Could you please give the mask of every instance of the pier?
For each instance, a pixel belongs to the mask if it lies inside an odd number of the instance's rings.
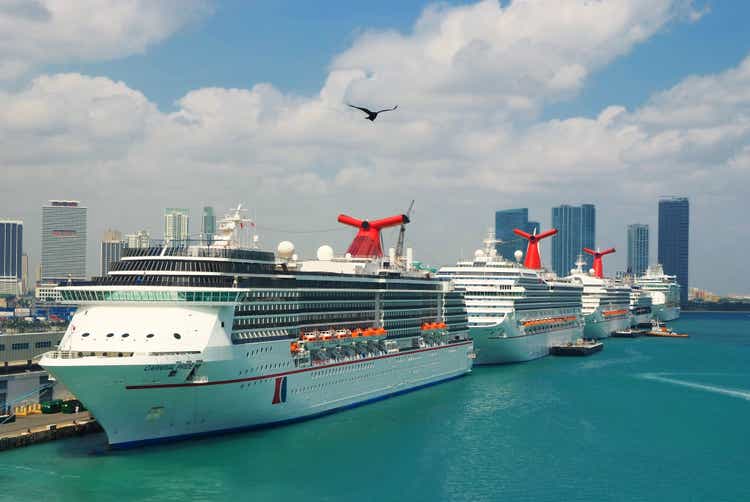
[[[25,417],[17,417],[15,421],[0,425],[0,451],[76,436],[102,431],[101,427],[88,411],[72,414],[49,414],[33,415]]]

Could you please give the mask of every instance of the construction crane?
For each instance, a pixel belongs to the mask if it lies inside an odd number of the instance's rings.
[[[405,225],[410,222],[410,218],[413,208],[415,200],[412,200],[408,209],[407,213],[405,214],[399,230],[399,235],[395,251],[396,260],[403,263],[404,253],[405,229]]]

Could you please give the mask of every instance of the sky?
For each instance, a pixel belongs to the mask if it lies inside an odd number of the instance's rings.
[[[88,209],[88,270],[98,272],[98,238],[109,227],[128,233],[144,228],[159,238],[164,207],[190,207],[192,232],[198,232],[201,205],[213,205],[219,214],[241,202],[253,212],[265,248],[292,239],[301,255],[311,257],[322,243],[343,253],[353,233],[335,222],[340,211],[371,219],[403,212],[415,198],[415,209],[407,236],[417,259],[436,265],[451,263],[478,248],[498,209],[529,207],[530,217],[549,227],[551,207],[563,203],[594,203],[597,207],[597,246],[619,248],[604,265],[611,271],[625,269],[627,224],[639,222],[651,225],[651,260],[656,261],[657,201],[661,195],[686,195],[691,201],[690,284],[720,293],[750,293],[744,258],[750,241],[747,188],[750,177],[750,36],[746,32],[750,3],[725,0],[533,0],[429,3],[413,1],[343,2],[152,0],[0,0],[0,218],[19,218],[25,221],[25,244],[33,265],[39,258],[41,207],[48,199],[79,199]],[[400,107],[370,124],[347,101],[371,107]],[[542,246],[543,261],[550,262],[549,247]]]

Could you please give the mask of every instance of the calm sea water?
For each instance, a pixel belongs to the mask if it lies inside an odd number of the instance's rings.
[[[602,353],[588,358],[549,358],[525,364],[475,369],[470,376],[417,392],[296,425],[123,452],[106,452],[103,434],[45,444],[0,454],[0,499],[15,500],[344,500],[449,500],[622,501],[750,500],[750,313],[687,313],[672,326],[693,336],[689,339],[609,339]]]

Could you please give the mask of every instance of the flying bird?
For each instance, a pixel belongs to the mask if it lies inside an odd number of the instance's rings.
[[[393,108],[376,111],[372,111],[366,108],[352,105],[348,103],[346,104],[353,108],[360,110],[368,116],[364,117],[364,118],[373,122],[377,117],[379,113],[386,112],[396,110],[398,107],[398,105],[394,106]]]

